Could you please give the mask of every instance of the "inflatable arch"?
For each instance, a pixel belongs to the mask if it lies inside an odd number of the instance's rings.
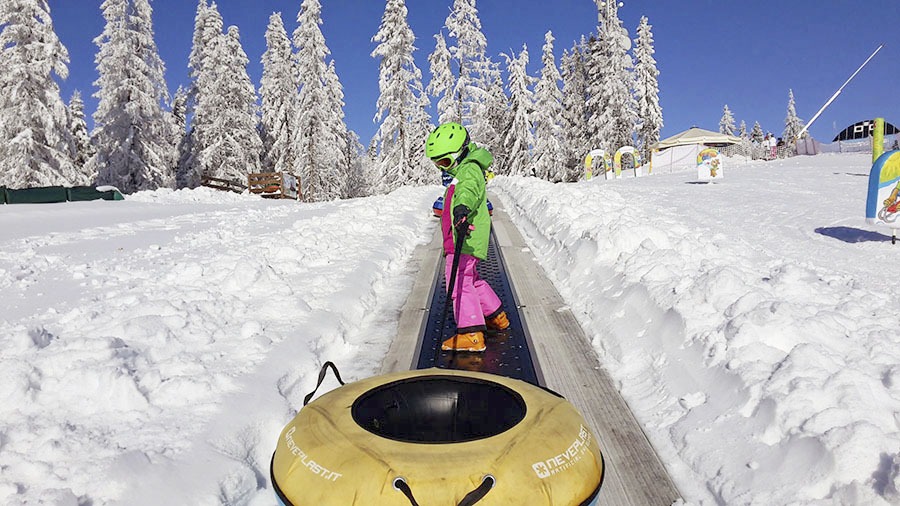
[[[880,224],[888,226],[895,230],[900,228],[900,149],[883,153],[874,163],[869,176],[866,212],[866,221],[870,224]]]
[[[874,136],[875,126],[875,120],[864,120],[849,126],[835,136],[832,142],[836,142],[850,140],[862,139]],[[900,132],[894,125],[885,121],[883,135],[893,135]]]
[[[601,149],[595,149],[590,151],[585,159],[585,180],[591,180],[594,175],[604,174],[604,177],[611,169],[611,162],[609,153]]]
[[[620,178],[622,170],[622,157],[627,154],[631,156],[633,161],[634,175],[638,177],[638,169],[642,164],[641,156],[635,148],[631,146],[623,146],[616,151],[614,159],[615,176]]]
[[[724,175],[723,161],[718,150],[714,148],[707,148],[700,151],[697,157],[698,180],[703,181],[708,181],[722,179]]]

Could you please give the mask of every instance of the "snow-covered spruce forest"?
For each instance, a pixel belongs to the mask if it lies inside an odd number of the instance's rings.
[[[651,24],[643,17],[633,40],[619,18],[616,4],[598,1],[597,33],[584,35],[555,60],[553,33],[546,32],[539,75],[528,74],[530,51],[524,44],[518,53],[490,55],[474,0],[454,0],[442,30],[433,36],[427,83],[414,58],[417,38],[410,28],[405,0],[387,0],[379,31],[372,36],[371,57],[379,62],[379,97],[373,108],[377,131],[367,145],[346,124],[343,110],[345,98],[338,71],[322,32],[321,0],[302,0],[291,35],[279,12],[269,18],[260,84],[253,83],[246,70],[250,59],[242,48],[239,26],[227,27],[214,2],[198,0],[189,62],[189,80],[172,93],[155,40],[150,0],[105,0],[100,7],[106,26],[95,38],[97,78],[93,95],[98,101],[89,129],[82,95],[77,91],[65,104],[57,81],[66,79],[71,58],[54,31],[48,0],[3,0],[0,9],[0,186],[19,188],[56,185],[113,185],[125,193],[162,188],[194,188],[207,176],[245,182],[247,173],[284,170],[299,176],[305,201],[321,201],[385,193],[404,185],[436,184],[440,177],[423,154],[423,140],[436,124],[454,120],[467,126],[474,141],[495,154],[494,172],[504,175],[529,175],[556,182],[576,180],[588,147],[614,151],[625,145],[638,147],[646,161],[663,125]]]

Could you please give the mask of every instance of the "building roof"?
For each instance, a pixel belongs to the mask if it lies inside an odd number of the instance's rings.
[[[689,129],[662,140],[657,144],[656,149],[663,149],[675,146],[697,144],[734,144],[742,142],[740,137],[728,135],[695,127]]]

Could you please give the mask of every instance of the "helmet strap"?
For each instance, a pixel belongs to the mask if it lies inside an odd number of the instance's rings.
[[[456,163],[459,163],[459,161],[465,159],[466,157],[469,153],[469,143],[467,142],[466,144],[460,152],[459,156],[456,159]],[[467,140],[468,141],[468,137]]]

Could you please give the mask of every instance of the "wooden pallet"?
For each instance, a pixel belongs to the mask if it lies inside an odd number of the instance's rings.
[[[213,177],[206,175],[201,175],[201,185],[207,187],[222,191],[229,191],[237,193],[242,193],[248,188],[237,181]]]
[[[248,188],[251,193],[260,195],[265,198],[300,200],[301,196],[299,178],[292,174],[285,172],[265,172],[261,173],[254,173],[248,174]]]

